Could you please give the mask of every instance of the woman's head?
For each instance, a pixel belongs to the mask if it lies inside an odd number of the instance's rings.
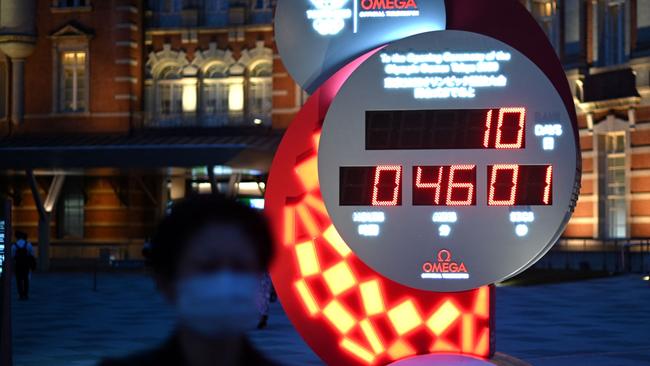
[[[174,204],[169,215],[162,220],[152,240],[151,264],[160,281],[173,283],[183,278],[197,274],[226,270],[234,272],[253,272],[262,273],[268,268],[273,257],[272,237],[265,218],[261,213],[230,199],[217,195],[195,195]]]
[[[157,277],[159,287],[170,302],[176,307],[180,327],[194,334],[211,338],[240,337],[255,326],[259,315],[256,305],[261,276],[268,267],[273,257],[272,240],[266,220],[262,214],[236,202],[216,195],[197,195],[176,203],[167,217],[161,222],[153,239],[150,260]]]

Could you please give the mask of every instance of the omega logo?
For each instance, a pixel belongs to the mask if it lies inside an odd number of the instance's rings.
[[[470,277],[468,271],[464,262],[453,261],[451,251],[446,249],[442,249],[437,254],[436,262],[425,262],[422,267],[421,279],[450,280],[467,279]]]
[[[365,10],[397,10],[410,9],[414,10],[418,9],[418,7],[415,0],[361,0],[361,7]]]

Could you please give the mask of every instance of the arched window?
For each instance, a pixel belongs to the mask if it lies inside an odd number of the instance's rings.
[[[167,118],[179,115],[183,112],[182,98],[183,88],[179,66],[167,66],[159,72],[156,79],[157,87],[157,112],[161,118]]]
[[[229,90],[227,66],[223,63],[215,63],[207,68],[203,76],[203,86],[202,90],[203,110],[205,121],[211,125],[222,125],[227,122],[228,114],[228,98]]]
[[[249,72],[248,106],[250,115],[254,118],[256,124],[259,124],[270,121],[272,109],[272,63],[264,61],[253,65]]]

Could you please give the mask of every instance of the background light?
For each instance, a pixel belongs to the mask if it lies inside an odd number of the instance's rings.
[[[182,92],[182,107],[184,112],[195,112],[197,108],[197,90],[196,85],[192,84],[183,85]]]
[[[230,112],[239,112],[243,111],[244,107],[244,87],[242,83],[233,83],[235,84],[230,84],[229,89],[229,97],[228,102]]]

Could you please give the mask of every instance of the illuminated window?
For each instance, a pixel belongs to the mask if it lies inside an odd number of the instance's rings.
[[[558,48],[559,23],[557,15],[557,0],[535,0],[531,2],[531,12],[547,35],[554,48],[557,50]]]
[[[227,122],[229,107],[228,102],[229,88],[227,76],[226,64],[217,64],[212,66],[204,73],[203,84],[203,111],[206,122],[211,125],[221,125]]]
[[[264,121],[269,121],[272,109],[272,64],[268,62],[261,62],[250,70],[248,97],[248,107],[249,113],[253,119],[258,119]]]
[[[60,54],[60,76],[61,80],[60,85],[60,110],[63,112],[83,112],[87,110],[88,106],[88,91],[87,58],[87,52],[83,51],[65,51]]]
[[[628,212],[627,195],[628,191],[627,176],[626,145],[626,132],[614,132],[606,134],[599,135],[600,162],[599,166],[600,172],[601,201],[600,199],[601,219],[605,220],[601,225],[603,233],[607,238],[625,238],[627,235]]]
[[[159,73],[157,80],[157,108],[158,114],[162,117],[169,117],[181,114],[183,110],[183,87],[179,68],[176,66],[168,66]]]

